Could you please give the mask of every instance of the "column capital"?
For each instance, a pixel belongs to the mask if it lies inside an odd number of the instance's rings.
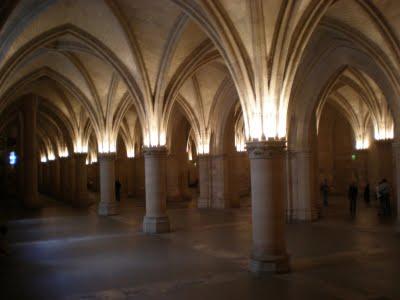
[[[247,142],[246,146],[249,156],[250,159],[270,159],[274,157],[283,155],[285,153],[286,147],[286,141],[284,140],[269,140],[267,141],[261,141]]]
[[[369,149],[367,148],[365,149],[355,149],[355,153],[358,154],[368,153]]]
[[[375,145],[384,145],[391,144],[395,141],[392,139],[384,139],[382,140],[377,140],[373,141],[377,144]]]
[[[143,153],[145,157],[157,157],[166,156],[168,151],[166,146],[157,146],[155,147],[144,147],[143,149]]]
[[[116,160],[116,154],[115,152],[112,152],[108,153],[99,153],[98,155],[98,159],[99,163],[101,161],[105,161]]]
[[[199,160],[201,159],[205,160],[203,159],[209,159],[210,158],[210,154],[198,154],[197,156]]]
[[[86,158],[88,154],[89,153],[74,153],[73,152],[72,157],[77,158],[82,158],[86,159]]]

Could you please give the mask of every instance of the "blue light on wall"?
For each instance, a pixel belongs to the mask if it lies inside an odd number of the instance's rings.
[[[9,158],[9,162],[11,166],[12,164],[12,166],[16,164],[17,160],[17,157],[15,152],[13,150],[11,153],[10,151]]]

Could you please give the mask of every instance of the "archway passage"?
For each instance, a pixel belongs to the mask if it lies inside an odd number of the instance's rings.
[[[376,1],[350,0],[190,0],[30,0],[4,1],[0,4],[0,256],[3,299],[95,299],[101,298],[142,299],[294,299],[331,299],[400,298],[396,277],[400,250],[398,232],[400,197],[400,62],[399,2],[395,0]],[[357,213],[350,218],[348,194],[350,184],[358,190]],[[378,182],[380,195],[386,190],[388,207],[374,199]],[[326,182],[329,206],[324,206],[321,187]],[[368,182],[370,186],[370,201],[364,203],[363,194]]]

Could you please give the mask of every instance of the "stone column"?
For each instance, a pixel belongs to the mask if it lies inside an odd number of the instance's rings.
[[[23,100],[24,101],[23,106],[24,124],[23,128],[24,144],[24,150],[23,148],[24,158],[24,205],[29,208],[38,208],[42,207],[42,202],[38,195],[38,171],[37,167],[38,161],[37,142],[36,137],[37,119],[37,97],[31,96]]]
[[[51,189],[51,195],[57,199],[58,200],[60,200],[61,193],[60,192],[60,166],[59,159],[56,159],[50,162]]]
[[[198,157],[199,180],[200,196],[199,194],[198,203],[198,208],[210,208],[211,206],[210,200],[211,196],[210,171],[211,164],[210,157],[208,154],[199,154]]]
[[[219,155],[215,155],[211,157],[211,183],[211,192],[210,196],[211,200],[211,208],[223,209],[231,207],[231,202],[229,190],[229,160],[227,154],[221,154]]]
[[[170,201],[178,201],[182,200],[179,183],[179,166],[176,155],[174,154],[169,154],[167,158],[167,200]]]
[[[67,172],[68,180],[67,178],[68,194],[68,201],[66,201],[72,205],[75,205],[75,195],[76,185],[75,174],[76,176],[75,167],[75,160],[73,157],[69,157],[67,163]]]
[[[77,207],[87,207],[89,203],[87,187],[87,168],[86,163],[87,153],[73,153],[73,157],[75,161],[75,201],[74,205]]]
[[[132,158],[128,158],[128,166],[127,173],[128,171],[127,178],[127,191],[128,197],[132,197],[136,196],[135,193],[135,179],[136,181],[135,174],[135,159],[133,156]]]
[[[244,185],[242,173],[243,171],[243,155],[245,155],[245,152],[235,152],[232,156],[230,162],[231,160],[231,173],[230,171],[228,175],[230,178],[230,196],[231,200],[230,207],[235,208],[239,208],[240,206],[240,201],[242,189],[243,183]]]
[[[286,251],[285,230],[284,183],[285,161],[284,163],[286,149],[284,141],[267,141],[265,142],[251,142],[247,143],[247,148],[250,160],[251,176],[252,202],[252,230],[253,242],[250,266],[251,271],[258,273],[261,272],[285,272],[289,271],[289,257]]]
[[[145,186],[144,177],[145,179],[144,172],[144,159],[142,154],[139,154],[139,156],[135,157],[135,195],[136,197],[141,199],[145,197]]]
[[[17,190],[18,195],[18,199],[23,203],[24,195],[24,174],[23,161],[24,163],[23,154],[23,147],[24,149],[23,140],[23,116],[22,112],[18,112],[18,132],[17,153],[18,158],[17,163],[17,176],[18,192]]]
[[[38,184],[39,192],[43,193],[43,163],[39,162],[38,165]],[[19,181],[19,178],[18,179]]]
[[[118,205],[115,198],[115,167],[116,153],[100,153],[98,157],[99,162],[100,166],[100,201],[98,209],[98,214],[102,216],[107,216],[114,215],[118,214],[119,210]]]
[[[43,179],[43,193],[47,195],[48,195],[49,191],[49,176],[48,172],[49,168],[49,162],[47,161],[42,163]]]
[[[365,185],[368,180],[368,149],[361,149],[355,151],[356,155],[355,163],[358,177],[358,183],[362,185],[358,188],[362,189]]]
[[[397,216],[397,224],[396,229],[399,233],[400,231],[400,211],[399,213],[400,205],[400,141],[396,141],[392,143],[393,163],[393,192],[394,190],[393,197],[393,211]]]
[[[292,204],[292,218],[297,221],[311,221],[317,219],[317,206],[315,196],[313,191],[312,176],[312,152],[308,150],[303,150],[292,153],[295,157],[294,163],[296,164],[292,178],[291,182],[295,187],[294,193],[298,194],[294,198],[295,201]]]
[[[61,157],[60,160],[60,197],[62,201],[67,202],[68,202],[68,186],[67,182],[68,178],[68,169],[67,171],[68,158],[64,157]]]
[[[146,205],[146,214],[143,221],[143,232],[148,233],[162,233],[170,231],[170,225],[168,217],[166,213],[166,165],[167,151],[166,147],[149,147],[144,149],[145,165],[145,183]]]
[[[192,197],[191,192],[189,186],[189,164],[188,155],[185,151],[183,154],[184,159],[182,162],[182,172],[181,174],[182,176],[180,184],[180,188],[182,192],[182,195],[184,199],[191,199]]]

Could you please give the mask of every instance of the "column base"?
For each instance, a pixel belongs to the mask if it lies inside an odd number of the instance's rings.
[[[104,203],[100,202],[98,208],[98,215],[103,216],[107,216],[118,215],[119,213],[119,207],[117,203]]]
[[[143,232],[149,234],[165,233],[170,232],[170,225],[169,220],[167,216],[161,217],[149,217],[145,216],[143,220]]]
[[[288,273],[290,270],[289,255],[284,255],[286,256],[279,256],[271,257],[270,259],[266,260],[259,260],[252,258],[250,260],[249,267],[250,271],[257,274],[280,273]]]

